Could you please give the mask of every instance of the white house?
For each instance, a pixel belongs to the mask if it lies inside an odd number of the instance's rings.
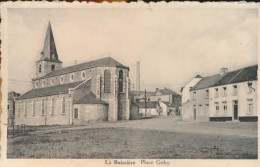
[[[257,77],[258,65],[254,65],[234,71],[228,73],[224,76],[213,86],[209,88],[209,99],[210,109],[210,121],[229,121],[233,120],[244,121],[258,121],[258,105],[257,107],[258,95],[257,93],[258,89],[258,84]]]

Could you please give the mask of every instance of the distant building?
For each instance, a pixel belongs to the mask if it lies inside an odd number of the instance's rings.
[[[7,105],[8,109],[8,125],[13,125],[15,120],[15,99],[20,96],[20,94],[16,92],[12,91],[8,93],[8,107]]]
[[[252,121],[257,121],[257,70],[258,66],[256,65],[229,72],[227,68],[221,68],[220,73],[215,75],[204,77],[198,75],[192,79],[189,83],[184,86],[182,90],[182,119],[185,120],[208,121],[225,121],[229,120]],[[235,91],[236,95],[231,94]],[[237,108],[239,104],[240,108]]]
[[[56,49],[53,35],[50,23],[49,23],[42,51],[36,64],[36,78],[32,78],[32,89],[19,97],[15,106],[16,124],[39,125],[46,125],[57,124],[61,125],[78,124],[95,121],[106,121],[129,120],[129,102],[130,104],[129,97],[130,84],[129,75],[129,68],[110,57],[108,57],[71,66],[62,68],[62,63],[59,59]]]
[[[157,101],[147,101],[145,105],[145,102],[142,102],[138,103],[139,107],[139,112],[141,115],[142,116],[160,116],[161,112],[161,108],[159,102]]]

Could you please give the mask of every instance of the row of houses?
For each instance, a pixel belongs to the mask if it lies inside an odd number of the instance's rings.
[[[154,92],[150,91],[131,91],[130,93],[132,97],[131,100],[133,102],[139,107],[139,115],[140,117],[153,116],[168,116],[177,115],[180,113],[181,103],[181,95],[177,94],[177,93],[170,89],[166,87],[162,89],[156,88]]]
[[[228,68],[221,68],[220,73],[215,75],[203,77],[199,75],[197,75],[184,86],[181,91],[182,93],[182,112],[181,114],[184,121],[190,120],[203,121],[258,121],[258,108],[257,104],[258,96],[257,92],[258,90],[258,82],[257,77],[258,65],[253,65],[233,71],[228,72]]]

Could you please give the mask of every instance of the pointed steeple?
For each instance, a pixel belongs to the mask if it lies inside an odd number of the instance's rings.
[[[41,56],[40,60],[44,60],[53,62],[57,62],[61,63],[61,62],[58,58],[58,56],[56,48],[54,39],[52,30],[50,20],[49,22],[46,34],[44,43],[43,48],[41,52]]]

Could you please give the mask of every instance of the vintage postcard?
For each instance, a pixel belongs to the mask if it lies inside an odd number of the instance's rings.
[[[1,3],[1,41],[2,56],[1,75],[2,79],[1,152],[1,165],[5,167],[20,166],[102,166],[110,167],[123,166],[136,166],[140,167],[155,166],[246,166],[255,167],[259,165],[258,126],[259,105],[258,92],[259,5],[252,3],[169,3],[164,2],[147,4],[143,2],[131,3],[58,3],[27,2],[23,3]]]

